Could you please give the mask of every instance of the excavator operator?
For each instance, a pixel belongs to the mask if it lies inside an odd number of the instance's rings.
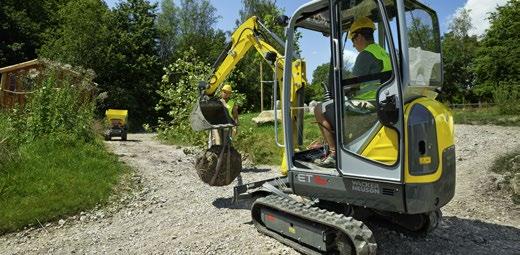
[[[352,72],[353,76],[355,77],[384,72],[392,69],[389,55],[384,48],[374,42],[374,32],[376,28],[372,20],[367,17],[360,17],[353,22],[348,33],[348,39],[351,39],[354,47],[359,53],[354,64]],[[335,139],[333,135],[334,130],[331,123],[334,123],[332,99],[319,105],[315,109],[314,113],[321,132],[325,140],[329,146],[329,153],[325,158],[316,162],[318,166],[330,168],[336,167],[336,146]],[[361,85],[353,99],[365,101],[371,101],[375,100],[376,92],[381,83],[369,83]]]

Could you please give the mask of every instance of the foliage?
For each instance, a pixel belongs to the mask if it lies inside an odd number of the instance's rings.
[[[57,20],[54,12],[62,5],[71,0],[48,0],[44,1],[36,0],[26,0],[22,1],[16,0],[2,0],[0,6],[0,67],[14,64],[36,58],[36,52],[45,41],[45,35],[48,30],[57,25]]]
[[[40,224],[84,211],[106,202],[121,174],[128,173],[128,169],[118,161],[116,156],[107,153],[101,142],[86,143],[67,133],[62,133],[39,137],[30,142],[22,144],[15,149],[16,155],[15,159],[2,166],[0,170],[0,219],[0,234],[17,230],[30,224],[36,226]]]
[[[75,66],[80,66],[101,71],[108,64],[110,53],[110,43],[111,37],[108,25],[109,19],[109,10],[105,3],[99,0],[88,0],[84,1],[72,1],[64,5],[57,13],[57,17],[60,21],[60,26],[55,28],[53,33],[47,36],[47,40],[40,50],[39,55],[50,59]]]
[[[495,103],[498,107],[500,113],[505,114],[516,114],[520,115],[520,80],[516,81],[507,82],[503,81],[499,83],[499,84],[496,88],[493,93]]]
[[[92,81],[93,75],[91,71],[80,69],[73,69],[69,66],[64,66],[50,62],[44,62],[44,71],[35,73],[30,73],[26,78],[25,83],[32,83],[33,90],[29,97],[28,102],[23,108],[14,109],[8,117],[9,129],[14,136],[8,137],[8,139],[17,141],[17,143],[29,142],[46,135],[50,135],[56,133],[65,133],[71,136],[88,142],[94,140],[94,134],[92,130],[92,123],[94,116],[94,102],[92,96],[94,89]]]
[[[478,45],[477,36],[469,36],[468,32],[471,28],[471,19],[469,15],[469,10],[463,9],[453,20],[449,26],[451,31],[445,34],[442,43],[444,71],[444,84],[442,89],[441,100],[453,103],[462,103],[476,101],[471,89],[475,84],[475,76],[473,70],[474,61]]]
[[[489,18],[491,26],[487,31],[481,42],[481,46],[478,50],[475,62],[475,71],[478,85],[474,91],[485,100],[492,100],[493,92],[501,82],[512,82],[517,84],[520,79],[520,61],[517,60],[520,55],[520,20],[517,18],[520,14],[520,1],[516,0],[510,0],[506,5],[498,7],[496,11],[490,14]]]
[[[181,0],[177,7],[173,0],[163,0],[161,3],[162,11],[158,16],[157,25],[160,37],[159,39],[160,47],[159,51],[162,59],[165,61],[170,61],[182,57],[183,53],[191,48],[194,49],[200,59],[206,63],[210,63],[214,61],[222,49],[224,48],[225,36],[224,32],[213,28],[220,17],[216,13],[216,8],[211,5],[210,1],[206,0]]]
[[[136,129],[141,127],[143,123],[156,123],[156,115],[153,107],[159,99],[156,93],[158,83],[160,79],[161,65],[157,52],[158,31],[155,25],[156,13],[156,4],[151,4],[146,0],[129,0],[121,3],[112,11],[111,20],[109,24],[113,41],[111,50],[114,55],[112,60],[99,75],[99,82],[102,91],[108,92],[109,98],[97,108],[102,112],[108,108],[129,109],[129,123],[130,129]]]
[[[196,103],[199,96],[199,92],[197,86],[199,82],[205,80],[210,68],[196,57],[194,49],[184,52],[183,57],[178,59],[168,66],[164,68],[164,74],[158,92],[160,99],[155,109],[159,111],[165,110],[167,114],[167,118],[159,118],[158,135],[163,139],[183,144],[195,144],[199,145],[204,144],[205,133],[192,131],[189,119],[191,111],[191,106]]]
[[[32,92],[28,97],[28,103],[23,107],[0,113],[0,205],[0,234],[18,229],[29,224],[35,225],[91,208],[107,199],[124,168],[114,155],[107,154],[102,143],[97,140],[92,130],[92,124],[94,117],[94,107],[93,94],[95,90],[92,83],[93,72],[85,70],[43,61],[44,65],[43,72],[29,71],[23,82],[33,88]]]
[[[308,103],[313,100],[322,101],[324,97],[324,93],[322,84],[329,84],[329,73],[330,63],[325,63],[320,65],[314,70],[313,74],[312,85],[305,87],[305,99]]]
[[[454,122],[457,124],[485,125],[513,126],[520,126],[520,115],[516,114],[509,115],[500,113],[499,108],[497,107],[481,107],[477,108],[473,108],[453,109]]]

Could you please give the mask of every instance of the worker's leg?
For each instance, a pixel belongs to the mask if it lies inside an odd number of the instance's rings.
[[[335,120],[334,119],[333,115],[330,114],[334,112],[329,112],[326,110],[333,110],[333,105],[331,101],[329,101],[318,105],[315,109],[315,117],[320,127],[323,136],[329,146],[329,155],[322,161],[318,163],[319,166],[324,167],[332,168],[336,166],[336,147],[335,138],[333,132],[333,127],[331,121]]]
[[[319,124],[320,130],[325,140],[329,146],[330,152],[335,154],[336,150],[335,138],[332,132],[330,132],[334,130],[332,126],[332,125],[327,118],[326,119],[325,113],[327,106],[329,107],[333,106],[331,104],[327,104],[323,103],[325,104],[319,104],[315,107],[314,112],[316,120]]]

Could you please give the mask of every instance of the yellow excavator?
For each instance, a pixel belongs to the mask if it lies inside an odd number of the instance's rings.
[[[442,85],[442,61],[439,24],[435,11],[416,0],[315,0],[302,5],[290,17],[282,16],[279,22],[286,28],[285,54],[276,58],[284,61],[276,64],[276,75],[283,73],[280,83],[282,108],[283,142],[278,144],[284,149],[287,172],[280,177],[234,186],[234,200],[250,197],[256,198],[251,207],[251,216],[257,230],[305,254],[376,254],[378,246],[373,233],[363,222],[377,217],[407,233],[426,234],[436,228],[442,218],[441,210],[454,196],[456,167],[453,118],[449,109],[435,99]],[[328,86],[330,91],[333,133],[337,150],[335,166],[331,168],[320,167],[315,161],[324,154],[322,148],[298,150],[294,135],[300,130],[293,125],[295,104],[294,81],[298,74],[292,61],[301,58],[293,51],[299,31],[312,31],[323,36],[324,47],[330,51],[330,66]],[[353,76],[345,70],[345,43],[353,37],[350,32],[356,20],[369,18],[373,23],[374,40],[389,56],[389,67],[375,73]],[[232,121],[227,120],[208,102],[217,87],[203,86],[200,99],[193,114],[209,123],[205,126],[192,125],[195,130],[201,130],[233,126]],[[361,100],[357,96],[367,85],[378,88],[372,98]]]

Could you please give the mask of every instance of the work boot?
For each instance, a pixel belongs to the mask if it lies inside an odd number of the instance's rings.
[[[335,168],[336,166],[336,155],[331,153],[325,159],[318,163],[317,164],[318,166],[326,168]]]

